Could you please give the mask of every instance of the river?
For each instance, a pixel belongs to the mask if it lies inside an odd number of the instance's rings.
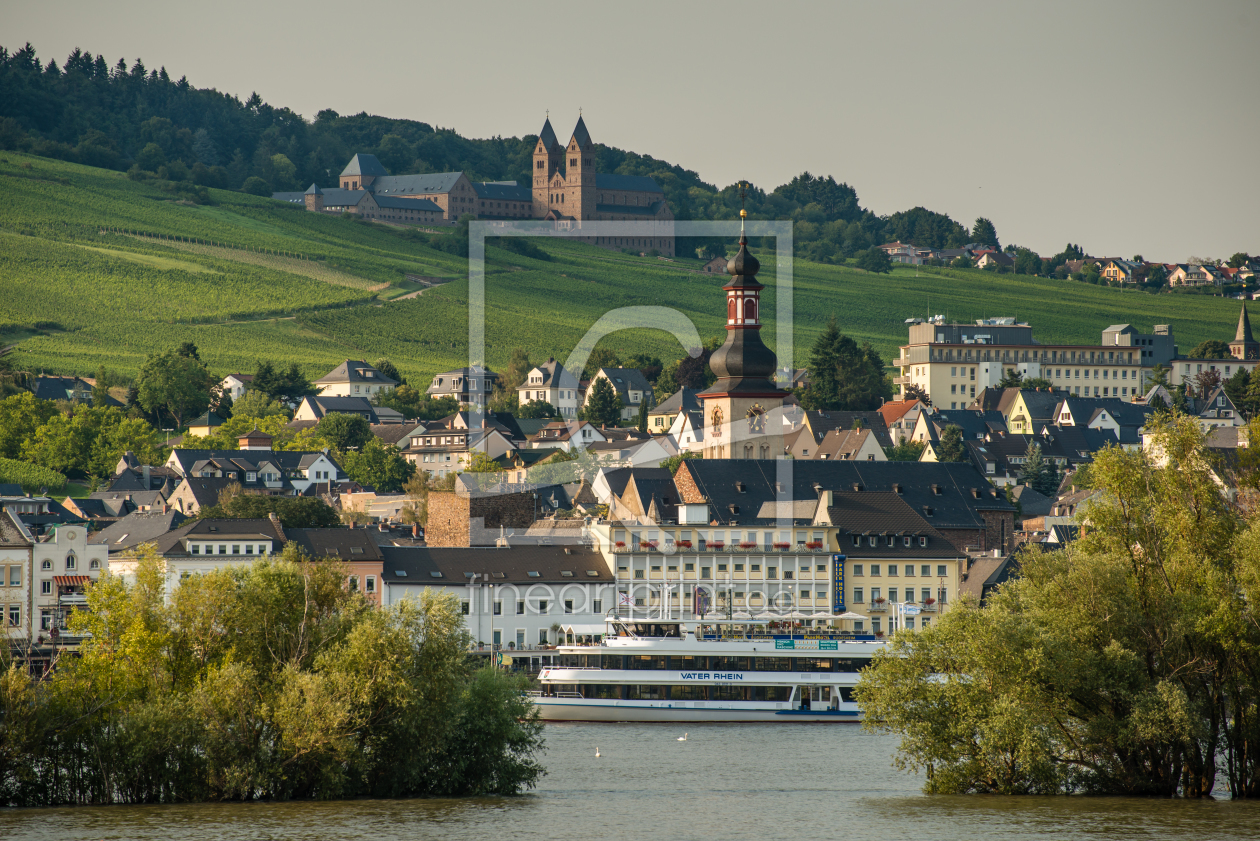
[[[807,841],[855,838],[889,841],[906,838],[957,841],[989,839],[1260,839],[1260,803],[1162,801],[1114,798],[1032,798],[924,796],[920,780],[890,767],[896,738],[869,734],[852,725],[733,725],[555,724],[547,726],[546,776],[539,787],[523,797],[456,800],[356,801],[13,810],[0,810],[0,839],[200,841],[204,839],[367,839],[385,841],[397,839],[577,841],[751,839]]]

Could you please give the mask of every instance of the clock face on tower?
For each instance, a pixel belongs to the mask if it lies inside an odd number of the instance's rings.
[[[712,434],[716,436],[720,436],[722,432],[723,413],[721,407],[719,406],[714,408],[711,416]]]
[[[754,404],[746,414],[748,421],[749,433],[758,434],[764,433],[765,429],[765,409],[759,404]]]

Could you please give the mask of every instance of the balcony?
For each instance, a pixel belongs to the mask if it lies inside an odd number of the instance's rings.
[[[884,613],[888,611],[888,604],[882,599],[871,602],[868,607],[868,613]]]

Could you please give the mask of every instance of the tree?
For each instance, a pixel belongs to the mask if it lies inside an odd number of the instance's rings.
[[[1155,412],[1163,412],[1168,411],[1169,408],[1167,403],[1159,393],[1152,396],[1147,405]]]
[[[524,419],[553,418],[560,416],[558,412],[548,401],[532,400],[518,408],[516,413],[516,417]]]
[[[333,412],[325,415],[318,423],[316,428],[321,436],[340,452],[360,449],[373,437],[370,425],[366,419],[359,415]]]
[[[408,461],[392,446],[384,444],[379,438],[372,436],[356,451],[352,450],[339,453],[339,460],[348,477],[358,483],[372,487],[379,493],[396,493],[415,475],[415,466]]]
[[[418,526],[423,529],[427,526],[428,510],[428,497],[432,475],[427,471],[417,471],[402,487],[407,499],[400,513],[400,518],[403,523]]]
[[[636,353],[625,360],[624,367],[638,369],[649,383],[655,384],[656,381],[663,369],[663,364],[659,358],[645,353]]]
[[[459,401],[452,395],[434,398],[410,385],[402,385],[388,391],[381,391],[374,395],[372,399],[375,405],[394,409],[402,413],[405,418],[417,420],[433,420],[449,416],[459,410]],[[492,401],[490,407],[492,411],[502,411]]]
[[[249,176],[242,185],[241,191],[256,196],[270,196],[273,191],[270,184],[261,178],[256,176]]]
[[[926,447],[926,443],[906,438],[894,446],[883,448],[888,461],[918,461]]]
[[[138,380],[140,404],[150,413],[164,411],[172,417],[177,428],[182,428],[186,418],[192,418],[207,410],[210,402],[211,390],[218,382],[196,357],[168,351],[148,358],[142,367]]]
[[[691,451],[680,451],[677,455],[667,458],[661,462],[660,467],[669,471],[672,475],[676,473],[683,461],[697,459],[703,457],[699,454]]]
[[[986,218],[982,217],[976,219],[971,232],[971,239],[973,243],[990,246],[994,248],[1000,248],[1000,245],[994,224]]]
[[[936,450],[936,454],[938,462],[947,462],[952,463],[968,461],[967,449],[964,442],[961,428],[953,424],[949,424],[942,430]]]
[[[163,151],[159,145],[155,143],[148,143],[136,154],[135,163],[140,169],[151,172],[155,172],[166,163],[166,157]]]
[[[406,384],[406,378],[402,376],[398,369],[392,361],[387,358],[380,358],[373,365],[378,371],[387,377],[395,380],[400,385]]]
[[[615,351],[605,346],[597,346],[589,356],[582,374],[583,379],[594,379],[600,368],[621,368],[621,362]]]
[[[1189,358],[1194,359],[1230,359],[1232,355],[1228,343],[1215,339],[1200,342],[1189,354]]]
[[[1252,258],[1246,252],[1237,252],[1229,258],[1228,266],[1232,268],[1240,268],[1248,264]]]
[[[56,404],[51,401],[37,399],[29,392],[23,392],[0,400],[0,458],[19,459],[24,447],[49,420],[59,414]]]
[[[1158,264],[1150,267],[1143,282],[1144,287],[1151,289],[1156,289],[1164,287],[1167,283],[1168,277],[1167,269],[1162,265]]]
[[[1246,368],[1240,366],[1235,374],[1224,382],[1225,393],[1238,409],[1249,417],[1253,414],[1252,407],[1248,405],[1247,400],[1251,377]]]
[[[871,411],[879,408],[882,402],[892,398],[892,387],[879,354],[866,342],[859,348],[854,340],[840,333],[834,315],[812,347],[808,365],[810,385],[800,397],[802,406],[808,409],[824,409],[858,411]]]
[[[1193,396],[1200,400],[1207,400],[1221,383],[1222,379],[1220,370],[1208,369],[1195,375],[1191,381],[1193,388]]]
[[[925,389],[916,384],[911,384],[903,388],[903,400],[916,400],[922,403],[924,406],[931,407],[932,404],[930,398]]]
[[[1017,388],[1021,387],[1023,379],[1023,373],[1017,369],[1012,368],[1005,370],[1003,376],[998,384],[998,388]]]
[[[1022,380],[1021,387],[1027,389],[1042,389],[1051,390],[1055,387],[1050,380],[1043,377],[1030,377]]]
[[[620,422],[623,405],[620,397],[607,378],[601,377],[594,380],[590,388],[586,403],[582,410],[582,419],[599,426],[617,426]]]
[[[1057,471],[1054,463],[1044,459],[1040,445],[1035,443],[1030,443],[1025,454],[1025,460],[1019,472],[1019,478],[1022,483],[1047,496],[1053,497],[1058,487],[1058,480]]]
[[[880,248],[872,247],[861,252],[857,256],[857,267],[866,271],[874,273],[889,273],[892,268],[892,263],[888,254]]]
[[[483,451],[474,451],[468,465],[463,470],[464,473],[499,473],[503,471],[503,465],[498,461]]]
[[[519,406],[518,389],[525,381],[533,366],[525,349],[517,347],[511,351],[509,362],[496,383],[490,401],[492,410],[514,413]]]
[[[648,433],[648,410],[649,402],[645,394],[639,406],[636,428],[641,433]]]
[[[1054,552],[1030,547],[1018,556],[1021,575],[1003,584],[981,604],[964,599],[919,633],[899,635],[863,674],[855,693],[869,728],[901,734],[898,765],[926,772],[926,789],[941,793],[1081,793],[1198,798],[1224,786],[1235,799],[1260,796],[1260,766],[1250,759],[1260,748],[1260,728],[1250,715],[1260,701],[1255,663],[1260,654],[1260,627],[1254,610],[1260,591],[1260,524],[1253,515],[1232,506],[1210,474],[1211,458],[1194,418],[1159,416],[1147,426],[1152,448],[1134,452],[1113,446],[1099,452],[1091,468],[1093,485],[1101,491],[1083,513],[1090,526],[1072,546]],[[1122,618],[1108,607],[1125,605]]]
[[[336,511],[319,497],[286,497],[241,492],[239,485],[233,488],[230,484],[221,494],[217,505],[201,507],[197,515],[198,519],[266,519],[272,513],[276,513],[285,528],[330,528],[340,526],[341,521]]]
[[[1156,364],[1146,375],[1145,382],[1143,387],[1145,391],[1157,385],[1170,389],[1169,374],[1169,368],[1161,364]]]
[[[262,419],[270,417],[289,417],[289,411],[278,401],[272,399],[260,390],[250,389],[241,398],[230,406],[231,410],[230,416],[234,418],[249,418]],[[230,415],[219,415],[226,419]]]

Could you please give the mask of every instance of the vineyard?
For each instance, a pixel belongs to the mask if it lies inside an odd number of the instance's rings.
[[[37,465],[12,459],[0,458],[0,484],[16,484],[21,486],[24,491],[31,493],[38,493],[42,490],[53,492],[65,490],[67,483],[66,477],[59,472]]]
[[[420,380],[467,361],[468,291],[466,260],[430,247],[425,234],[310,213],[292,205],[232,192],[210,190],[214,205],[195,205],[114,172],[8,152],[0,154],[0,344],[18,343],[20,364],[31,370],[90,376],[102,365],[133,376],[149,354],[192,340],[215,372],[252,371],[258,359],[298,364],[308,376],[319,376],[344,359],[390,357],[407,377]],[[951,321],[1009,315],[1032,323],[1039,342],[1097,343],[1101,329],[1112,323],[1171,324],[1183,351],[1208,338],[1231,339],[1239,302],[1204,296],[1152,295],[1047,278],[907,267],[885,275],[797,260],[793,268],[794,364],[805,365],[810,345],[833,313],[847,334],[875,345],[887,363],[896,357],[908,317],[944,313]],[[534,359],[564,358],[598,317],[619,306],[673,306],[691,319],[702,338],[722,332],[722,278],[697,272],[700,260],[642,258],[557,239],[540,244],[553,259],[542,261],[491,246],[486,250],[486,353],[490,366],[503,366],[514,347],[525,347]],[[606,343],[624,356],[642,350],[667,360],[683,353],[672,336],[658,330],[616,333]],[[777,305],[773,253],[762,254],[764,339],[774,348]],[[407,275],[455,279],[429,289],[408,280]],[[395,300],[422,289],[419,297]]]

